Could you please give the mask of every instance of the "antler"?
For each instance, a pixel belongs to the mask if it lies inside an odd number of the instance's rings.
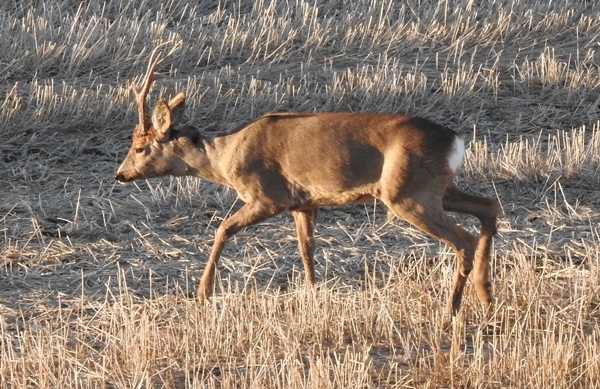
[[[151,55],[147,71],[143,83],[141,91],[134,84],[132,87],[133,92],[135,93],[137,105],[138,105],[139,121],[142,127],[141,129],[144,134],[149,129],[149,116],[147,113],[147,107],[145,101],[147,95],[152,84],[155,79],[161,76],[160,73],[154,72],[154,69],[161,60],[161,54],[158,50],[164,45],[158,45],[153,51]]]

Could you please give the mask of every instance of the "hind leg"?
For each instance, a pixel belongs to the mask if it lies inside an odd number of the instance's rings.
[[[499,202],[495,199],[471,195],[460,190],[455,185],[451,185],[447,188],[442,200],[443,208],[447,211],[470,214],[478,218],[481,223],[481,231],[478,243],[474,262],[473,281],[479,300],[485,304],[490,305],[492,301],[492,297],[490,275],[490,254],[493,237],[496,232],[496,222],[499,209]]]
[[[451,292],[448,300],[447,309],[450,314],[455,315],[459,310],[467,278],[473,266],[473,260],[475,249],[475,239],[464,229],[456,225],[445,212],[442,206],[442,199],[430,193],[420,193],[407,198],[403,198],[396,201],[384,201],[390,210],[397,216],[430,235],[448,244],[456,251],[457,261],[454,279]]]

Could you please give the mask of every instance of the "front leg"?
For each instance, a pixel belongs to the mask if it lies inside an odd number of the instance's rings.
[[[315,249],[314,230],[317,212],[317,208],[312,210],[298,211],[292,212],[295,219],[298,244],[306,275],[306,284],[309,286],[313,286],[315,282],[314,267],[314,253]]]
[[[216,267],[219,258],[226,242],[229,238],[245,227],[258,223],[283,211],[277,207],[268,206],[258,203],[247,203],[234,214],[222,222],[217,231],[210,256],[200,281],[197,298],[201,302],[208,299],[212,293],[214,286],[214,282]]]

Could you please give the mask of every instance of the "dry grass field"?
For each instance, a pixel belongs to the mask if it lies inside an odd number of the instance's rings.
[[[0,8],[0,388],[600,388],[600,116],[600,4],[592,1],[474,0],[234,0],[108,0],[104,2],[65,0],[4,0]],[[164,42],[169,55],[157,70],[170,76],[157,82],[151,98],[188,94],[186,121],[208,132],[228,130],[270,111],[342,111],[408,113],[424,116],[459,131],[469,143],[457,184],[468,191],[500,199],[502,212],[492,257],[495,304],[486,314],[468,284],[460,313],[448,326],[443,314],[454,266],[454,252],[400,220],[388,220],[381,204],[322,209],[317,225],[317,289],[305,290],[292,217],[285,214],[239,233],[227,245],[218,268],[216,295],[203,306],[193,297],[219,222],[240,205],[234,192],[198,179],[153,179],[126,186],[115,184],[114,173],[127,152],[137,113],[130,87],[144,73],[151,49]],[[479,226],[474,218],[457,218],[474,234]]]

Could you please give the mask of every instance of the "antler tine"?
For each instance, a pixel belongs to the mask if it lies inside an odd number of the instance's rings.
[[[159,50],[161,49],[163,45],[158,45],[152,52],[146,74],[143,81],[141,90],[134,85],[132,89],[136,97],[136,101],[138,106],[139,122],[142,126],[144,132],[147,128],[146,124],[147,120],[145,99],[153,82],[160,74],[154,72],[154,68],[161,62],[161,54]]]

